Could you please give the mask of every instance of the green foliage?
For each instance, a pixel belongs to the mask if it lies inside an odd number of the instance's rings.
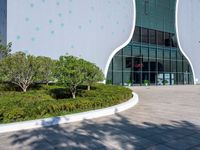
[[[85,84],[88,86],[88,90],[90,90],[90,87],[95,83],[103,80],[104,78],[104,76],[102,72],[99,67],[98,67],[94,64],[82,59],[72,56],[61,56],[58,62],[57,63],[55,73],[59,83],[63,84],[64,86],[70,89],[73,99],[75,99],[77,92],[77,87],[82,84],[84,83]]]
[[[25,117],[25,113],[23,109],[24,108],[14,107],[8,112],[7,110],[3,115],[3,116],[6,122],[10,122],[8,121],[14,122],[18,120],[23,120],[21,119]]]
[[[77,91],[77,87],[83,83],[85,79],[85,72],[86,64],[83,59],[80,59],[76,57],[72,56],[61,56],[57,62],[56,65],[56,69],[55,73],[56,77],[57,78],[59,83],[63,84],[64,86],[69,88],[71,92],[73,99],[75,99]]]
[[[11,52],[12,43],[7,43],[9,44],[5,46],[5,45],[0,44],[0,57],[3,58],[7,57]]]
[[[52,58],[42,56],[38,56],[36,59],[36,61],[38,65],[38,80],[43,83],[49,84],[50,81],[54,81],[55,80],[53,72],[54,72],[55,66],[55,62],[57,61],[50,59]]]
[[[25,93],[18,92],[14,91],[3,91],[0,87],[0,123],[6,123],[20,121],[36,119],[55,116],[63,115],[80,112],[97,109],[103,108],[115,105],[124,102],[132,97],[132,90],[119,86],[105,85],[101,84],[97,84],[92,86],[90,91],[87,90],[87,87],[83,86],[79,86],[78,89],[79,90],[76,100],[66,97],[66,93],[70,93],[71,92],[62,86],[54,85],[48,85],[50,86],[43,85],[38,88],[30,90]],[[56,95],[52,95],[52,91],[61,92],[66,92],[62,95],[65,97],[54,97]]]
[[[144,80],[144,84],[147,85],[149,85],[150,81],[149,83],[149,80]]]
[[[112,85],[110,84],[112,84],[112,80],[106,80],[106,84]]]
[[[104,80],[104,75],[100,68],[95,65],[95,64],[85,61],[85,76],[84,83],[88,86],[88,90],[90,90],[90,88],[92,85],[93,84]]]
[[[10,82],[18,86],[19,86],[25,93],[27,89],[35,80],[36,82],[38,70],[39,67],[36,60],[36,57],[29,55],[27,56],[25,53],[21,52],[17,52],[17,53],[10,55],[9,55],[1,60],[0,63],[0,72],[1,80],[4,82]]]
[[[164,80],[162,81],[163,85],[169,84],[168,83],[168,81],[166,80]]]
[[[82,59],[72,56],[61,56],[58,61],[53,60],[48,57],[40,56],[36,57],[31,55],[27,55],[22,52],[17,52],[13,54],[8,55],[11,45],[7,47],[7,53],[5,53],[6,50],[2,50],[4,53],[4,58],[0,60],[0,78],[1,82],[5,83],[9,83],[7,87],[8,87],[12,84],[14,84],[21,88],[25,93],[32,83],[44,83],[49,84],[50,81],[54,82],[58,81],[61,84],[70,89],[71,94],[74,100],[77,93],[77,87],[83,83],[87,85],[89,91],[91,86],[95,83],[103,80],[104,76],[102,72],[99,67],[94,64]],[[17,88],[12,88],[17,90]]]

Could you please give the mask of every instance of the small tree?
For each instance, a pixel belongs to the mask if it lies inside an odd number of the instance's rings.
[[[48,57],[40,56],[39,55],[36,59],[39,67],[38,70],[38,80],[40,80],[42,82],[47,84],[48,86],[49,81],[50,81],[54,80],[53,71],[55,68],[55,61]]]
[[[71,93],[74,100],[76,98],[77,88],[80,84],[82,84],[85,78],[85,74],[84,70],[85,66],[84,67],[85,63],[82,60],[76,57],[72,56],[61,56],[56,64],[55,76],[57,77],[58,81],[59,82],[63,84],[64,86],[69,87]]]
[[[85,81],[84,81],[87,85],[88,87],[88,89],[89,91],[92,85],[93,84],[97,82],[105,80],[104,79],[104,75],[100,68],[98,67],[94,64],[89,62],[84,62],[86,63],[85,68],[86,66],[85,71]]]
[[[10,54],[12,45],[11,41],[10,43],[7,44],[9,45],[4,45],[0,44],[0,58],[2,58],[6,57]]]
[[[0,63],[0,75],[3,82],[8,81],[20,87],[23,91],[24,92],[26,92],[28,87],[35,81],[37,77],[37,73],[38,65],[36,62],[36,57],[29,55],[27,56],[25,53],[21,52],[17,52],[17,53],[10,55],[9,55],[1,60]]]

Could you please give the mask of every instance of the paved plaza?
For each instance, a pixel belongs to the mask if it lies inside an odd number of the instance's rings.
[[[138,93],[140,100],[138,105],[124,112],[108,117],[91,120],[86,120],[82,122],[67,124],[56,126],[24,131],[2,134],[0,134],[0,150],[66,150],[134,150],[191,150],[200,150],[200,86],[163,86],[161,87],[134,87],[132,88],[134,92]]]

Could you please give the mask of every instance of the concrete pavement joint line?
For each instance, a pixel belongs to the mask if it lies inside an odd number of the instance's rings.
[[[108,116],[109,115],[111,115],[124,111],[133,107],[139,102],[139,98],[137,94],[133,92],[133,97],[129,100],[121,104],[116,105],[111,107],[85,112],[74,114],[56,117],[41,119],[29,121],[19,122],[15,123],[5,124],[0,125],[0,133],[4,133],[9,132],[24,130],[39,128],[44,127],[61,124],[82,121],[86,119],[91,119]]]

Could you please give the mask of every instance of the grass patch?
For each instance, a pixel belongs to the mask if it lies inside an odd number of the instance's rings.
[[[10,89],[6,87],[0,86],[0,124],[4,123],[8,123],[29,120],[44,118],[57,116],[75,113],[104,108],[118,104],[126,101],[132,97],[132,90],[119,86],[107,85],[101,84],[97,84],[92,87],[90,91],[87,91],[87,86],[79,86],[76,100],[69,98],[71,96],[68,90],[62,86],[54,85],[47,86],[43,85],[36,86],[31,88],[28,92],[24,93]]]

